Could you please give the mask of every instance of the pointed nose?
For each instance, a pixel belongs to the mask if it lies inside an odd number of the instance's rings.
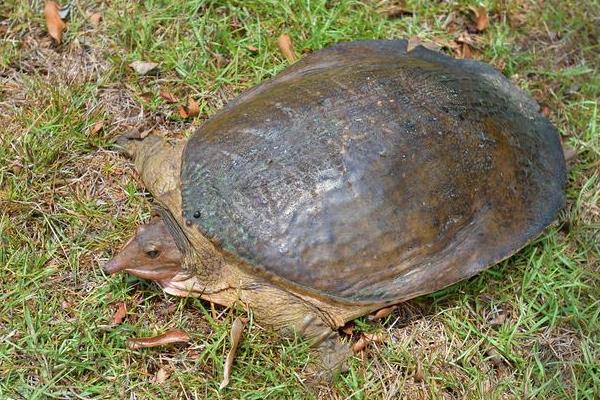
[[[121,271],[125,269],[127,265],[126,264],[121,258],[118,254],[117,256],[113,257],[110,261],[105,264],[103,268],[105,272],[109,274],[113,274]]]

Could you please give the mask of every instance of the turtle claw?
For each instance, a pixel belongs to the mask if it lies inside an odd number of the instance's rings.
[[[130,157],[135,157],[142,146],[147,147],[161,141],[160,137],[144,135],[140,130],[132,129],[116,137],[114,145],[117,151]]]

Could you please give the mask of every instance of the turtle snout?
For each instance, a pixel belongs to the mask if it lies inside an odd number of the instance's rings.
[[[113,274],[119,272],[123,270],[127,267],[127,264],[117,255],[104,265],[103,268],[104,271],[109,274]]]

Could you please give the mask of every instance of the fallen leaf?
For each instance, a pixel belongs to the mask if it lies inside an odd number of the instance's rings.
[[[413,15],[412,11],[408,10],[401,5],[391,5],[378,9],[377,11],[379,14],[384,15],[388,18],[400,18],[400,17]]]
[[[357,353],[362,351],[367,347],[368,341],[364,336],[361,336],[354,344],[352,347],[353,352]]]
[[[127,347],[133,350],[144,348],[158,347],[160,346],[177,343],[186,343],[190,341],[189,335],[183,331],[175,329],[172,329],[160,335],[151,337],[137,338],[127,339]]]
[[[199,115],[199,105],[191,96],[189,97],[188,98],[188,102],[187,106],[179,106],[177,111],[179,115],[183,118],[191,118],[195,117]]]
[[[465,59],[470,59],[473,57],[471,47],[466,43],[462,43],[461,48],[461,57]]]
[[[23,169],[23,165],[17,161],[15,161],[11,163],[12,170],[14,174],[19,174]]]
[[[498,368],[502,367],[504,363],[504,359],[501,355],[495,348],[492,348],[485,352],[489,358],[489,360],[494,366],[494,367]]]
[[[236,318],[233,322],[230,335],[231,337],[231,347],[224,364],[224,376],[219,388],[221,390],[225,388],[229,384],[231,375],[232,367],[236,352],[240,339],[241,339],[245,324],[240,318]]]
[[[66,311],[70,311],[72,309],[72,305],[69,301],[65,300],[64,299],[61,303],[61,308]]]
[[[424,379],[424,375],[421,361],[417,359],[417,363],[414,375],[413,378],[415,380],[413,381],[418,383],[423,381]]]
[[[60,9],[59,5],[53,1],[47,1],[45,5],[44,12],[48,32],[50,36],[54,39],[57,44],[60,44],[62,40],[62,34],[66,28],[66,24],[64,22],[61,18],[59,13]]]
[[[353,352],[357,353],[362,351],[371,343],[384,343],[385,336],[381,334],[373,333],[362,333],[361,337],[355,343],[352,347]]]
[[[102,15],[99,13],[94,13],[89,16],[89,19],[92,25],[97,27],[100,23],[102,20]]]
[[[242,28],[242,26],[238,19],[234,16],[230,21],[230,26],[233,30],[237,30],[241,28]]]
[[[98,121],[92,125],[89,130],[89,135],[92,136],[96,135],[99,132],[103,129],[104,125],[104,121]]]
[[[397,307],[398,306],[393,306],[389,307],[383,308],[372,314],[368,316],[368,320],[372,321],[376,321],[386,317],[390,315]]]
[[[476,31],[480,32],[484,31],[489,25],[489,19],[487,11],[484,6],[471,6],[470,8],[474,15],[474,20]]]
[[[472,49],[475,45],[475,41],[469,33],[465,31],[461,33],[455,41],[457,45],[455,52],[459,57],[467,59],[473,58],[473,51]]]
[[[451,31],[455,30],[453,28],[456,23],[456,13],[452,10],[446,17],[443,23],[442,24],[442,28],[451,32]]]
[[[140,131],[139,137],[140,139],[144,139],[146,137],[152,132],[153,128],[150,128],[145,130],[141,132]]]
[[[459,35],[455,40],[456,42],[460,44],[465,43],[471,46],[475,46],[476,43],[474,37],[470,35],[468,31],[464,31],[459,34]]]
[[[377,334],[363,333],[363,337],[369,342],[376,343],[383,343],[385,336],[381,334]]]
[[[160,91],[159,96],[169,103],[177,103],[179,100],[175,95],[167,91]]]
[[[281,52],[290,64],[297,60],[293,44],[290,37],[286,34],[282,34],[277,40],[277,44]]]
[[[224,56],[218,53],[214,53],[213,56],[213,58],[217,67],[217,68],[221,68],[227,65],[228,61]]]
[[[158,64],[153,62],[135,61],[128,65],[134,70],[134,71],[140,75],[145,75],[156,69],[158,66]]]
[[[169,371],[163,367],[161,367],[156,373],[152,379],[151,382],[160,385],[166,382],[166,381],[170,375]]]
[[[488,323],[491,326],[497,326],[501,325],[506,321],[507,317],[507,312],[505,311],[501,311],[498,315],[491,319]]]
[[[120,302],[118,307],[114,315],[113,316],[112,323],[113,325],[117,325],[122,323],[127,313],[127,308],[125,303],[124,302]]]
[[[562,148],[563,146],[563,151],[564,157],[566,162],[569,162],[575,159],[577,155],[577,153],[575,149],[567,145],[564,145],[563,143]]]

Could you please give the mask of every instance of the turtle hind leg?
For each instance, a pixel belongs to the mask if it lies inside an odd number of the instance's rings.
[[[334,320],[328,312],[300,298],[278,288],[271,286],[256,285],[251,292],[241,293],[251,295],[241,300],[250,305],[258,322],[269,325],[286,337],[300,336],[311,346],[310,381],[330,381],[336,373],[344,371],[347,358],[352,354],[349,344],[344,342],[336,330],[340,322]]]
[[[299,332],[309,341],[316,359],[316,365],[318,369],[315,374],[315,378],[321,380],[330,381],[335,374],[346,370],[346,362],[348,358],[352,353],[349,344],[343,341],[337,331],[334,330],[319,317],[314,315],[308,315],[304,320]]]

